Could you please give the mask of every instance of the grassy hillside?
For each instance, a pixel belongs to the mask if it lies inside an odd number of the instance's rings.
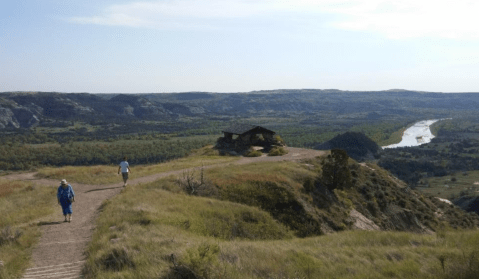
[[[0,208],[1,212],[0,225],[0,261],[2,261],[4,266],[0,270],[0,278],[18,278],[27,267],[33,246],[38,240],[40,236],[40,229],[38,225],[43,218],[53,213],[56,203],[56,190],[52,187],[34,187],[30,182],[14,181],[9,181],[0,179]]]
[[[103,184],[116,183],[122,180],[118,176],[118,165],[99,165],[95,166],[84,166],[78,167],[72,166],[68,166],[57,168],[43,168],[38,170],[37,177],[42,178],[56,179],[58,180],[65,179],[72,182],[88,184]],[[208,149],[201,149],[200,154],[198,151],[190,156],[178,159],[172,160],[168,162],[160,164],[144,165],[135,165],[130,162],[131,174],[129,179],[134,179],[140,177],[157,173],[178,170],[186,168],[199,167],[203,165],[222,164],[236,161],[240,157],[219,156],[217,151],[212,150],[210,145]]]
[[[196,167],[187,171],[151,182],[127,187],[116,197],[103,203],[92,240],[87,249],[87,261],[82,272],[86,278],[412,278],[475,278],[479,271],[479,250],[478,217],[423,193],[410,190],[407,185],[376,165],[345,160],[349,180],[337,187],[330,185],[325,173],[331,171],[329,158],[316,158],[298,162],[260,162],[242,165],[226,164],[236,161],[236,157],[221,157],[208,147],[194,152],[188,157],[163,164],[133,167],[137,177],[154,173]],[[39,226],[55,208],[55,189],[51,187],[35,187],[27,182],[15,182],[0,180],[0,259],[5,265],[0,270],[0,278],[17,278],[27,266],[32,248],[39,236]],[[73,167],[44,169],[41,176],[93,184],[109,183],[117,167],[107,166],[90,167]],[[475,180],[475,173],[470,173],[466,181],[458,180],[465,183]],[[202,170],[201,165],[216,165]],[[362,231],[357,228],[366,228],[372,231]]]
[[[323,166],[321,158],[301,162],[284,162],[221,166],[215,168],[192,171],[125,189],[120,195],[104,203],[97,224],[97,229],[87,251],[88,259],[83,272],[86,278],[409,278],[472,278],[479,270],[479,235],[477,231],[477,216],[462,211],[438,200],[407,189],[406,185],[375,165],[360,165],[350,160],[351,184],[348,188],[328,190],[321,178]],[[384,231],[353,231],[359,221],[351,212],[360,212]],[[192,193],[185,183],[197,190]]]
[[[450,175],[439,177],[435,177],[427,178],[423,179],[419,185],[418,189],[423,192],[432,194],[442,198],[449,199],[453,199],[458,197],[462,195],[471,194],[479,194],[479,171],[470,171],[468,172],[460,172]]]

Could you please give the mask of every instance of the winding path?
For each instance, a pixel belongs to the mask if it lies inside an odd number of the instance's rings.
[[[95,221],[99,208],[104,200],[110,199],[122,191],[122,182],[109,185],[101,185],[73,184],[76,195],[76,201],[73,205],[72,223],[64,223],[60,207],[56,215],[50,217],[49,221],[43,221],[38,224],[42,227],[42,236],[33,251],[31,268],[27,269],[23,279],[36,279],[40,278],[59,279],[81,278],[81,271],[85,258],[84,251],[93,234]],[[259,162],[294,161],[323,155],[327,152],[315,150],[287,147],[289,153],[283,156],[271,157],[266,156],[250,158],[243,157],[239,160],[227,165],[241,165]],[[40,179],[35,177],[35,173],[22,173],[3,176],[2,179],[17,180],[31,180],[35,185],[52,186],[60,185],[58,180]],[[141,183],[151,182],[170,175],[180,174],[187,169],[170,171],[142,177],[129,181],[129,187]],[[204,168],[218,167],[218,165],[209,165]]]

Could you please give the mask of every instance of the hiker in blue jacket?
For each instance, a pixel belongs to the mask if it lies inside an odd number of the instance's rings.
[[[75,200],[75,194],[73,190],[71,185],[67,183],[66,179],[61,180],[61,184],[58,188],[57,195],[58,204],[62,205],[63,214],[65,218],[64,222],[71,222],[72,208],[72,204]],[[68,218],[67,220],[67,216],[68,214]]]

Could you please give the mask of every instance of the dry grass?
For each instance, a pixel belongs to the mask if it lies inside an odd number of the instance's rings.
[[[54,168],[43,168],[38,171],[38,177],[61,180],[62,178],[72,182],[87,184],[96,184],[94,185],[116,183],[121,181],[121,177],[118,177],[118,166],[84,166],[80,167],[66,166],[68,167]],[[183,169],[186,168],[198,167],[203,165],[220,164],[230,163],[239,159],[238,157],[228,157],[213,155],[214,156],[202,155],[200,156],[193,156],[179,159],[164,163],[153,165],[148,165],[130,166],[132,172],[130,176],[130,179],[141,177],[158,173]]]
[[[137,186],[133,189],[127,189],[119,196],[104,204],[102,213],[97,224],[97,230],[88,249],[88,258],[84,273],[87,278],[398,278],[472,278],[467,276],[479,269],[475,259],[479,252],[479,235],[476,231],[463,231],[443,230],[436,235],[432,235],[398,232],[382,232],[348,231],[329,235],[305,238],[293,238],[290,232],[272,219],[269,214],[255,207],[184,194],[175,183],[176,177],[171,176],[154,182]],[[307,179],[317,175],[318,167],[294,162],[278,162],[214,168],[205,170],[206,177],[224,189],[244,185],[253,181],[283,184],[298,190]]]
[[[0,197],[0,206],[1,210],[0,227],[11,226],[15,226],[21,224],[25,224],[44,216],[51,214],[54,210],[56,198],[56,189],[53,187],[34,187],[31,182],[15,181],[15,182],[3,180],[0,180],[1,187],[5,187],[5,185],[15,185],[15,188],[6,196]]]
[[[17,181],[0,180],[0,198],[5,197],[11,194],[15,191],[16,188],[24,187],[25,185],[25,183]]]
[[[468,275],[479,272],[477,260],[479,241],[478,231],[442,231],[434,236],[400,232],[377,232],[349,231],[323,236],[296,239],[287,228],[273,219],[270,214],[256,207],[201,197],[189,196],[183,193],[175,183],[176,177],[171,176],[154,182],[125,189],[122,194],[104,203],[92,241],[87,250],[87,262],[83,271],[85,278],[182,278],[243,278],[475,278]],[[261,186],[263,182],[286,185],[299,193],[307,179],[316,176],[320,170],[318,165],[292,162],[260,163],[237,166],[221,166],[205,170],[206,177],[225,190],[231,187],[238,187],[254,182]],[[234,157],[221,157],[198,155],[155,166],[137,166],[132,169],[137,176],[216,163],[223,164],[238,159]],[[87,168],[69,168],[53,169],[50,175],[59,175],[53,171],[62,171],[60,178],[76,181],[93,174],[98,176],[87,183],[104,183],[112,171],[114,182],[118,182],[115,166],[99,166]],[[11,211],[25,205],[21,203],[11,206],[7,206],[17,194],[28,188],[27,183],[8,194],[8,203],[0,197],[0,208],[8,210],[6,216],[11,216]],[[0,248],[0,258],[10,264],[23,261],[4,255],[21,255],[12,244]],[[39,216],[20,216],[12,222],[30,222]],[[34,241],[34,232],[19,238],[20,242]],[[386,172],[379,171],[378,176],[388,176]],[[38,189],[32,188],[31,192],[38,196]],[[27,194],[25,202],[32,202]]]
[[[307,177],[316,175],[315,171],[308,168],[305,164],[293,162],[279,162],[271,163],[265,162],[263,163],[254,163],[245,165],[230,167],[228,166],[215,168],[206,170],[207,175],[210,180],[217,185],[238,185],[250,181],[264,181],[280,183],[287,183],[295,187],[299,188]]]
[[[122,195],[107,203],[103,207],[103,212],[98,221],[98,228],[88,249],[89,259],[84,272],[87,278],[99,278],[113,276],[120,276],[124,278],[150,278],[157,274],[167,274],[170,270],[173,259],[180,261],[195,262],[197,267],[203,266],[196,261],[203,260],[195,258],[198,252],[191,251],[206,243],[213,243],[225,240],[236,242],[245,239],[259,240],[264,239],[287,239],[292,237],[292,233],[282,225],[277,222],[267,213],[255,208],[229,202],[197,197],[162,190],[162,181],[138,186],[134,189],[126,189]],[[118,264],[106,263],[105,260],[117,257],[120,262],[133,262],[133,264]],[[155,265],[154,271],[150,268]]]
[[[172,182],[170,178],[123,191],[122,195],[105,204],[103,213],[98,220],[98,228],[88,250],[89,256],[84,273],[87,278],[176,278],[190,274],[191,278],[451,278],[460,273],[457,269],[467,270],[479,244],[479,234],[475,231],[445,231],[437,235],[427,235],[399,232],[380,232],[350,231],[323,236],[299,239],[286,234],[279,240],[272,237],[282,229],[271,230],[271,224],[260,230],[268,239],[241,237],[231,238],[232,224],[238,221],[235,217],[235,212],[249,212],[268,219],[268,214],[248,206],[160,190]],[[118,264],[105,263],[105,259],[111,259],[117,257]],[[440,259],[445,259],[443,270]]]
[[[40,235],[40,231],[38,226],[31,226],[42,218],[53,213],[56,203],[55,189],[52,187],[36,187],[30,182],[0,180],[0,188],[4,194],[0,197],[0,209],[1,213],[0,224],[0,236],[4,241],[0,241],[0,260],[4,262],[4,267],[0,269],[0,278],[18,278],[23,271],[28,267],[29,261],[33,246],[37,242]]]

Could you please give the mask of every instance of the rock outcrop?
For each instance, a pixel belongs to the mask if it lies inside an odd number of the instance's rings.
[[[11,109],[3,107],[0,107],[0,128],[10,127],[19,128],[20,128],[20,124],[15,117],[14,114]]]
[[[31,103],[25,106],[18,103],[12,100],[7,100],[1,97],[0,102],[0,128],[4,128],[8,127],[15,128],[28,128],[39,124],[42,116],[43,109],[35,104]]]

